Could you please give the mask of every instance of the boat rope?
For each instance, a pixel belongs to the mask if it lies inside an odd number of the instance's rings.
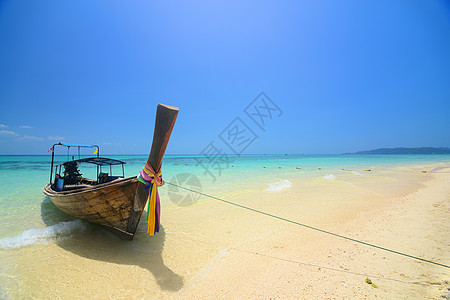
[[[317,231],[337,237],[354,242],[358,243],[375,248],[385,251],[393,253],[413,259],[432,264],[447,268],[450,268],[450,265],[447,265],[408,254],[366,242],[349,237],[338,234],[332,232],[291,220],[278,216],[246,206],[233,202],[229,201],[210,195],[200,192],[181,186],[168,182],[166,183],[176,187],[208,197],[225,203],[245,209],[277,219],[300,226]]]
[[[423,283],[416,281],[415,282],[407,281],[376,275],[366,273],[362,273],[351,271],[347,269],[340,269],[334,268],[327,266],[310,263],[303,262],[290,259],[282,258],[265,254],[252,251],[245,250],[237,248],[231,248],[229,249],[260,256],[271,259],[292,263],[298,264],[309,267],[316,267],[314,268],[324,269],[337,272],[346,273],[354,275],[367,277],[380,279],[381,280],[387,280],[400,283],[414,285],[419,285],[424,287],[427,286],[432,286],[428,283]]]
[[[150,188],[148,205],[147,212],[147,218],[148,228],[147,232],[149,235],[153,235],[160,230],[160,201],[159,194],[157,188],[164,184],[161,171],[159,169],[156,173],[151,166],[148,161],[143,168],[143,170],[139,171],[140,175],[139,174],[138,180],[144,184],[145,184],[145,190],[148,190]]]

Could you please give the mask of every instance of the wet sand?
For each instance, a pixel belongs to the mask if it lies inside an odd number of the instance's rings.
[[[310,298],[330,299],[337,298],[436,298],[450,294],[450,269],[436,266],[345,240],[214,200],[205,200],[188,207],[163,209],[162,232],[153,237],[145,236],[147,222],[141,221],[135,240],[131,242],[118,240],[115,236],[97,227],[88,225],[86,231],[69,239],[46,245],[34,245],[16,249],[15,277],[2,276],[9,282],[9,295],[14,298],[139,298]],[[342,171],[333,179],[317,176],[305,181],[291,178],[292,186],[277,192],[270,192],[259,186],[221,195],[221,198],[285,218],[360,240],[450,265],[450,221],[450,174],[447,168],[431,173],[423,173],[417,168],[378,172],[356,173]],[[378,288],[366,283],[366,278],[370,279]]]

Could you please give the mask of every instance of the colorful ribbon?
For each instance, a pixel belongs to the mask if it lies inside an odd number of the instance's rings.
[[[164,184],[162,177],[161,171],[155,172],[150,164],[148,162],[143,168],[143,170],[139,171],[140,175],[138,179],[141,182],[146,185],[145,190],[147,190],[150,188],[149,198],[147,211],[148,233],[149,235],[153,235],[157,232],[159,232],[160,226],[160,201],[158,192],[157,187]]]

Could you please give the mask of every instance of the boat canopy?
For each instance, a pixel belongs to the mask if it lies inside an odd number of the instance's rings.
[[[122,165],[122,172],[124,178],[124,166],[125,162],[118,160],[107,158],[100,157],[99,149],[99,145],[83,144],[79,144],[65,143],[59,142],[52,145],[48,152],[52,151],[52,158],[50,174],[50,183],[52,183],[53,177],[54,160],[55,150],[55,146],[62,146],[67,147],[67,161],[59,165],[60,169],[63,164],[66,168],[68,164],[73,162],[80,163],[84,163],[82,162],[94,164],[97,166],[97,182],[100,172],[101,174],[101,167],[106,166],[110,166],[110,173],[112,174],[111,165]],[[97,148],[93,154],[97,157],[84,158],[80,159],[80,148]],[[73,160],[74,156],[72,156],[72,161],[69,160],[70,154],[69,155],[70,148],[78,148],[78,160]],[[55,175],[57,170],[55,169]]]
[[[61,142],[57,144],[54,145],[60,145],[68,147],[83,147],[90,148],[99,147],[96,145],[82,144],[78,144],[62,143]]]
[[[74,162],[81,163],[91,163],[100,166],[105,166],[110,165],[108,166],[115,165],[126,164],[126,162],[114,159],[101,157],[88,157],[90,158],[86,158],[70,161],[70,163]]]

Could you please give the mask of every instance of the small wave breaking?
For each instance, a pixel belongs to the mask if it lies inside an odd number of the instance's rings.
[[[352,171],[353,174],[362,176],[365,175],[357,171]]]
[[[24,231],[20,234],[16,236],[4,238],[0,239],[0,249],[7,249],[18,248],[34,244],[48,244],[53,241],[60,240],[64,240],[70,238],[75,231],[79,231],[82,232],[86,230],[86,226],[83,222],[79,220],[74,220],[76,221],[63,222],[44,228],[32,228]]]
[[[334,179],[337,177],[335,175],[331,174],[324,176],[325,179]]]
[[[288,180],[286,179],[278,182],[270,183],[268,188],[265,190],[273,192],[280,191],[286,188],[288,188],[292,186],[291,182]]]

